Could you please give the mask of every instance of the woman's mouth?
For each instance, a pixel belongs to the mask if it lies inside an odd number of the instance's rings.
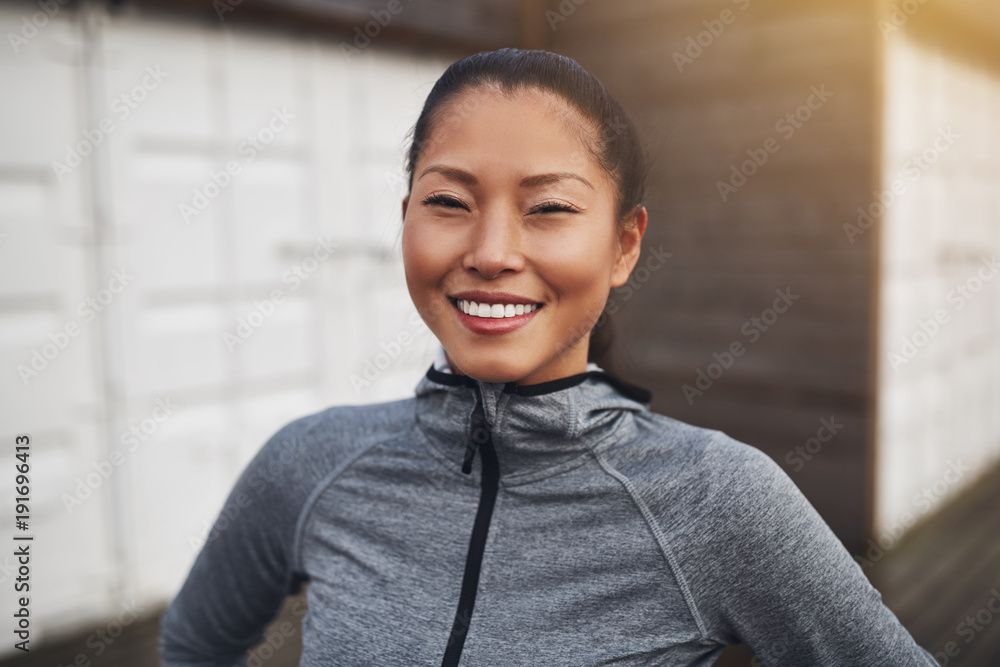
[[[478,334],[497,335],[511,332],[526,324],[537,315],[544,305],[540,303],[530,304],[520,304],[498,303],[493,304],[483,303],[449,297],[458,315],[459,320],[471,331]]]
[[[542,307],[541,303],[529,304],[478,303],[469,300],[450,298],[451,302],[464,313],[473,317],[497,319],[514,317],[532,312]]]

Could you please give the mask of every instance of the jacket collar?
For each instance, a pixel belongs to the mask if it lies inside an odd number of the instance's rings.
[[[651,398],[649,390],[625,382],[603,370],[592,370],[546,382],[529,385],[486,382],[440,370],[432,364],[416,386],[416,418],[418,429],[446,465],[461,474],[470,441],[476,402],[481,401],[483,415],[499,460],[501,482],[507,483],[528,481],[555,473],[614,434],[631,427],[634,414],[648,409]],[[467,478],[480,482],[481,465],[477,455]]]

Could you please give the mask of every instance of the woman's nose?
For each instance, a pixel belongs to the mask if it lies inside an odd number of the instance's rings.
[[[484,210],[474,226],[470,247],[466,254],[464,264],[466,269],[474,269],[487,279],[492,279],[505,270],[520,271],[524,264],[522,249],[522,221],[520,215],[516,210],[507,207],[495,206],[488,210]]]

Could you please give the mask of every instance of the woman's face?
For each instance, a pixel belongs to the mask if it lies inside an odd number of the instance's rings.
[[[483,87],[468,90],[444,107],[414,168],[412,190],[403,201],[402,251],[408,290],[417,310],[442,344],[452,371],[486,381],[534,384],[585,371],[590,330],[600,316],[611,288],[624,284],[637,260],[647,219],[644,207],[619,240],[615,219],[613,182],[584,145],[586,126],[582,114],[555,95],[533,88],[520,90],[512,100]],[[473,301],[477,309],[466,314]]]

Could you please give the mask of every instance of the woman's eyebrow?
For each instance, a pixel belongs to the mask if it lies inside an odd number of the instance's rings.
[[[418,178],[418,180],[428,173],[435,172],[440,173],[444,176],[468,185],[473,186],[478,184],[478,180],[473,174],[458,168],[441,165],[432,165],[423,171]]]
[[[553,172],[528,176],[522,179],[519,184],[522,187],[536,187],[553,183],[566,179],[576,179],[593,189],[593,185],[585,178],[572,172]],[[478,184],[478,179],[472,174],[459,168],[440,165],[433,165],[423,170],[417,180],[430,172],[436,172],[466,185],[473,186]]]
[[[577,174],[570,172],[555,172],[551,173],[541,174],[526,177],[520,182],[520,186],[525,187],[535,187],[549,184],[566,179],[577,179],[592,189],[594,189],[592,184],[585,178]]]

